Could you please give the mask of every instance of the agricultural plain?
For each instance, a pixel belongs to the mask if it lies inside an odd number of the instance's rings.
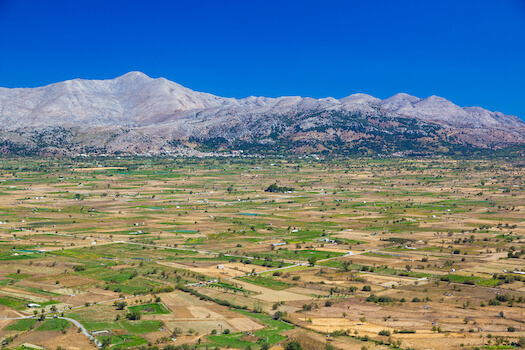
[[[497,349],[525,346],[525,229],[524,164],[513,160],[393,159],[233,158],[137,158],[0,159],[0,339],[7,350],[31,347],[79,349],[112,348],[282,349],[289,340],[297,340],[307,349]]]

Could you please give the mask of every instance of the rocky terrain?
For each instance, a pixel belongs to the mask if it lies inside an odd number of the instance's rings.
[[[399,94],[383,100],[364,94],[355,94],[341,99],[327,98],[317,99],[294,96],[277,98],[251,97],[240,99],[220,97],[205,93],[193,91],[163,78],[153,79],[140,72],[131,72],[115,79],[107,80],[71,80],[37,88],[0,89],[0,150],[4,153],[66,154],[90,153],[107,154],[167,154],[190,148],[213,151],[238,149],[255,153],[307,153],[370,154],[399,152],[418,153],[445,153],[465,149],[497,149],[525,143],[525,123],[517,117],[489,111],[479,107],[460,107],[441,97],[431,96],[423,99],[405,94]]]

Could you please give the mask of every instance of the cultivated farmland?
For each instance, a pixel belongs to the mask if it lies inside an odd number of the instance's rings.
[[[339,348],[344,349],[443,349],[508,348],[525,342],[525,225],[524,166],[515,160],[397,159],[366,159],[362,160],[295,158],[131,158],[0,159],[0,338],[4,339],[4,348],[17,349],[28,344],[54,349],[65,344],[67,349],[178,347],[252,349],[277,348],[296,338],[307,349]]]

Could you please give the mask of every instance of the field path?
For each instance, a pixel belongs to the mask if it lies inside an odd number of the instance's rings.
[[[80,329],[83,334],[91,340],[100,348],[102,348],[102,343],[92,336],[85,328],[81,323],[73,319],[66,317],[57,317],[55,318],[62,319],[67,320],[67,321],[72,323]],[[2,318],[8,320],[13,320],[30,319],[36,317],[34,316],[22,316],[24,317],[8,318]]]
[[[101,342],[92,336],[85,328],[81,323],[73,319],[65,317],[57,317],[60,319],[64,319],[72,323],[80,329],[83,334],[91,340],[100,348],[103,346]]]

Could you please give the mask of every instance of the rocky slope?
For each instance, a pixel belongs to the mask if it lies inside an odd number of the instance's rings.
[[[353,154],[410,151],[446,152],[456,147],[498,148],[525,143],[525,123],[516,117],[475,107],[462,108],[445,99],[435,96],[422,99],[405,94],[398,94],[384,101],[365,94],[355,94],[341,99],[327,98],[319,99],[296,97],[269,98],[252,96],[244,99],[225,98],[194,91],[162,78],[152,79],[139,72],[132,72],[112,80],[72,80],[37,88],[8,89],[0,88],[0,148],[3,152],[72,154],[77,153],[168,153],[180,148],[189,146],[212,150],[229,149],[242,149],[255,152],[331,152]]]

